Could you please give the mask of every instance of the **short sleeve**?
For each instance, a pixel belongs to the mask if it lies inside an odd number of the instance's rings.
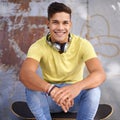
[[[88,40],[84,40],[82,46],[82,50],[83,56],[82,57],[84,61],[86,61],[92,58],[98,57],[97,56],[93,46],[92,45]]]
[[[33,44],[32,44],[29,49],[27,54],[27,58],[31,58],[37,60],[39,63],[42,56],[41,50],[39,44],[38,46],[37,42]]]

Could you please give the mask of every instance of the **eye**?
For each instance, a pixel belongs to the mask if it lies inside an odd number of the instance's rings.
[[[65,25],[69,24],[69,21],[64,21],[63,24]]]
[[[58,21],[52,21],[53,24],[58,24]]]

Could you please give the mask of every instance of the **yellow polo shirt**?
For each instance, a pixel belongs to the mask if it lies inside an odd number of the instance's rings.
[[[51,83],[74,83],[79,81],[83,79],[83,72],[85,64],[84,64],[87,60],[98,56],[96,54],[94,50],[94,49],[88,40],[82,38],[73,34],[71,34],[71,39],[72,39],[66,52],[65,52],[61,54],[46,42],[46,36],[43,37],[37,41],[33,44],[31,46],[28,51],[27,57],[30,58],[32,58],[36,60],[40,63],[40,67],[41,67],[44,80],[45,80]]]

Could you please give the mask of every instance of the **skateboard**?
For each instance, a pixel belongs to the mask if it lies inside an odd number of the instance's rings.
[[[36,120],[34,116],[30,110],[26,102],[24,101],[17,101],[13,103],[12,102],[11,109],[12,113],[18,118],[22,120]],[[98,110],[94,119],[95,120],[101,120],[106,119],[111,116],[112,112],[113,114],[113,109],[111,105],[107,104],[99,104]],[[57,119],[62,120],[75,120],[76,116],[77,113],[72,113],[68,112],[68,113],[61,112],[59,113],[51,113],[52,119],[55,120],[59,120]]]

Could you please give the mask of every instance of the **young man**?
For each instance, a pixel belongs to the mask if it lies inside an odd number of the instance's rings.
[[[37,41],[29,48],[26,60],[24,61],[20,71],[20,79],[26,87],[26,94],[27,102],[29,107],[33,113],[37,120],[51,120],[50,112],[58,112],[62,111],[67,112],[77,112],[77,120],[93,120],[97,110],[99,104],[100,96],[100,91],[98,86],[104,82],[105,78],[105,73],[99,60],[91,44],[86,40],[80,37],[70,33],[71,25],[72,27],[71,16],[71,9],[62,3],[54,2],[49,5],[48,10],[48,25],[49,31],[48,35],[43,37]],[[85,64],[90,74],[85,78],[83,78],[83,72],[84,66]],[[43,74],[43,78],[42,78],[36,74],[36,71],[39,65],[40,65]]]

